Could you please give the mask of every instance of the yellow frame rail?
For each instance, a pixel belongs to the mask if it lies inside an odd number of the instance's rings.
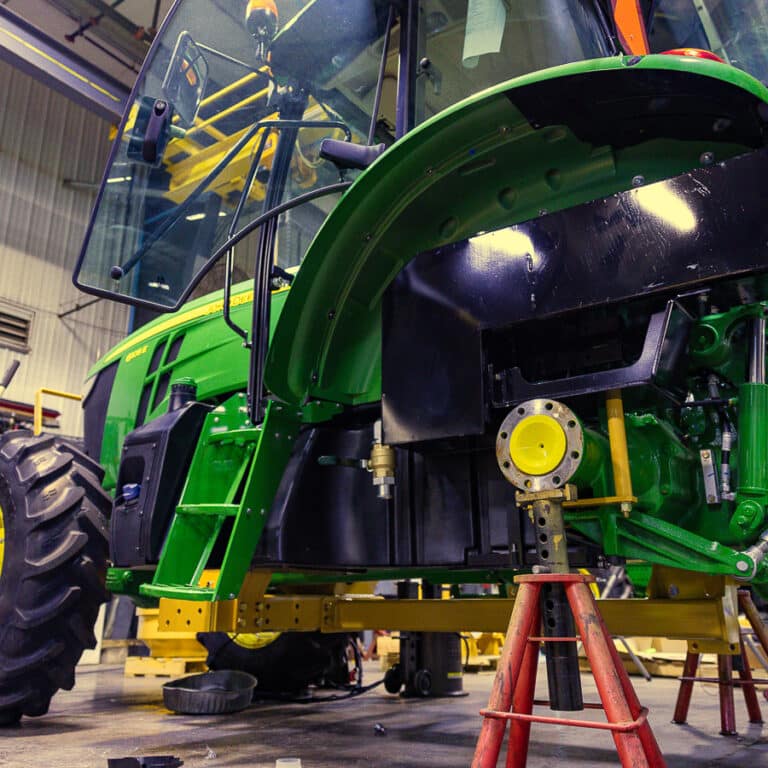
[[[44,394],[60,397],[76,401],[82,401],[83,395],[63,391],[50,388],[42,387],[35,392],[34,404],[33,429],[35,435],[39,435],[42,433],[43,421],[43,407],[42,402]]]
[[[261,595],[244,599],[214,603],[160,599],[159,627],[160,631],[218,631],[248,633],[264,631],[294,631],[355,632],[365,629],[438,632],[465,631],[505,632],[515,600],[506,598],[477,598],[406,600],[389,600],[351,595]],[[607,599],[598,601],[598,606],[611,634],[618,636],[630,635],[657,636],[712,643],[723,648],[718,652],[731,653],[738,647],[739,629],[734,606],[735,588],[728,587],[720,598],[686,599]]]

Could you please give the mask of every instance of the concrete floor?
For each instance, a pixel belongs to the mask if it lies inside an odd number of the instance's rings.
[[[277,757],[301,757],[303,768],[329,768],[373,766],[377,768],[414,768],[424,766],[469,766],[480,724],[478,710],[486,704],[492,673],[465,675],[465,688],[469,695],[458,699],[430,700],[401,700],[378,688],[358,698],[318,705],[260,703],[243,712],[225,716],[182,716],[169,713],[162,705],[161,679],[123,677],[121,668],[82,668],[75,690],[57,694],[47,717],[23,720],[21,726],[0,731],[0,765],[16,768],[106,768],[108,757],[174,754],[184,760],[186,768],[223,768],[227,766],[273,768]],[[731,738],[720,737],[717,691],[713,686],[696,684],[688,726],[675,726],[670,723],[678,683],[672,679],[656,679],[650,683],[633,678],[641,702],[650,709],[650,721],[670,768],[709,767],[749,768],[768,767],[768,726],[747,725],[743,700],[735,702],[740,736]],[[611,737],[606,732],[534,724],[528,767],[581,766],[614,766],[618,764]],[[377,662],[366,667],[366,683],[380,678]],[[585,700],[597,701],[594,685],[585,677]],[[386,735],[375,735],[376,722],[386,727]],[[768,703],[761,697],[762,712],[768,721]],[[545,682],[536,695],[545,696]],[[545,678],[543,665],[538,678]]]

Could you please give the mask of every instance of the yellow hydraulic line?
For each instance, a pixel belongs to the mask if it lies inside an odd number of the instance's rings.
[[[252,72],[236,81],[215,92],[200,102],[200,109],[208,106],[259,77],[260,72]],[[202,130],[213,138],[221,141],[228,137],[225,134],[212,126],[213,122],[220,118],[221,114],[217,114],[205,121],[200,120],[196,118],[195,123],[186,135]],[[241,106],[242,102],[235,106],[237,107]],[[266,92],[266,88],[264,91],[258,93]]]
[[[620,390],[609,390],[606,395],[607,420],[609,443],[614,480],[615,495],[621,499],[628,499],[633,497],[626,435],[622,395]],[[626,514],[631,510],[631,502],[624,500],[621,504],[621,511]]]
[[[258,78],[260,73],[258,72],[253,72],[215,92],[200,102],[200,108],[208,106],[216,101],[220,98],[236,90],[251,81]]]
[[[600,592],[596,582],[594,580],[588,583],[589,588],[593,595],[596,599],[600,598]],[[587,576],[591,575],[589,569],[585,568],[579,568],[578,571],[581,574]]]
[[[33,430],[35,435],[41,434],[43,425],[43,409],[42,402],[43,394],[47,394],[77,401],[81,401],[83,399],[82,395],[43,387],[37,390],[35,394],[34,405]]]
[[[208,131],[213,124],[242,108],[263,98],[268,95],[268,89],[262,89],[243,100],[203,121],[198,125],[194,126],[186,132],[186,138],[203,130]]]

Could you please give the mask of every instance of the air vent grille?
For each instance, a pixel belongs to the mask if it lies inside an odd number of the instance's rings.
[[[0,346],[23,352],[28,352],[32,320],[34,316],[33,312],[0,300]]]

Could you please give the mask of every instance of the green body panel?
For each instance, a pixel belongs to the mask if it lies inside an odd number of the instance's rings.
[[[181,378],[192,378],[197,386],[197,398],[204,402],[214,402],[246,388],[249,355],[241,340],[224,322],[222,316],[223,292],[219,291],[191,302],[176,314],[162,316],[139,329],[107,353],[89,372],[90,378],[112,364],[118,365],[107,411],[100,461],[105,470],[104,486],[110,490],[115,485],[123,440],[136,427],[140,400],[145,389],[149,390],[145,423],[167,411],[170,383]],[[233,288],[231,318],[242,327],[250,328],[253,296],[251,284],[241,284]],[[277,324],[288,290],[273,292],[272,305],[272,329]],[[180,339],[181,345],[175,358],[169,360],[169,353]],[[155,370],[149,371],[156,354],[162,354]]]
[[[269,389],[286,402],[300,403],[314,397],[352,404],[380,399],[381,296],[393,277],[418,253],[486,231],[530,220],[545,210],[551,212],[628,189],[638,174],[648,183],[668,178],[700,165],[701,154],[713,148],[697,141],[655,140],[620,149],[609,145],[598,147],[579,141],[565,125],[537,130],[512,104],[508,95],[516,89],[561,77],[565,92],[570,76],[635,68],[655,73],[660,79],[669,71],[686,71],[729,83],[768,102],[768,89],[742,71],[716,62],[661,56],[591,60],[533,73],[494,87],[438,114],[396,143],[356,180],[324,223],[310,247],[289,296],[268,357],[266,380]],[[719,144],[718,160],[741,153],[745,147]],[[616,125],[617,143],[621,138],[621,127]]]

